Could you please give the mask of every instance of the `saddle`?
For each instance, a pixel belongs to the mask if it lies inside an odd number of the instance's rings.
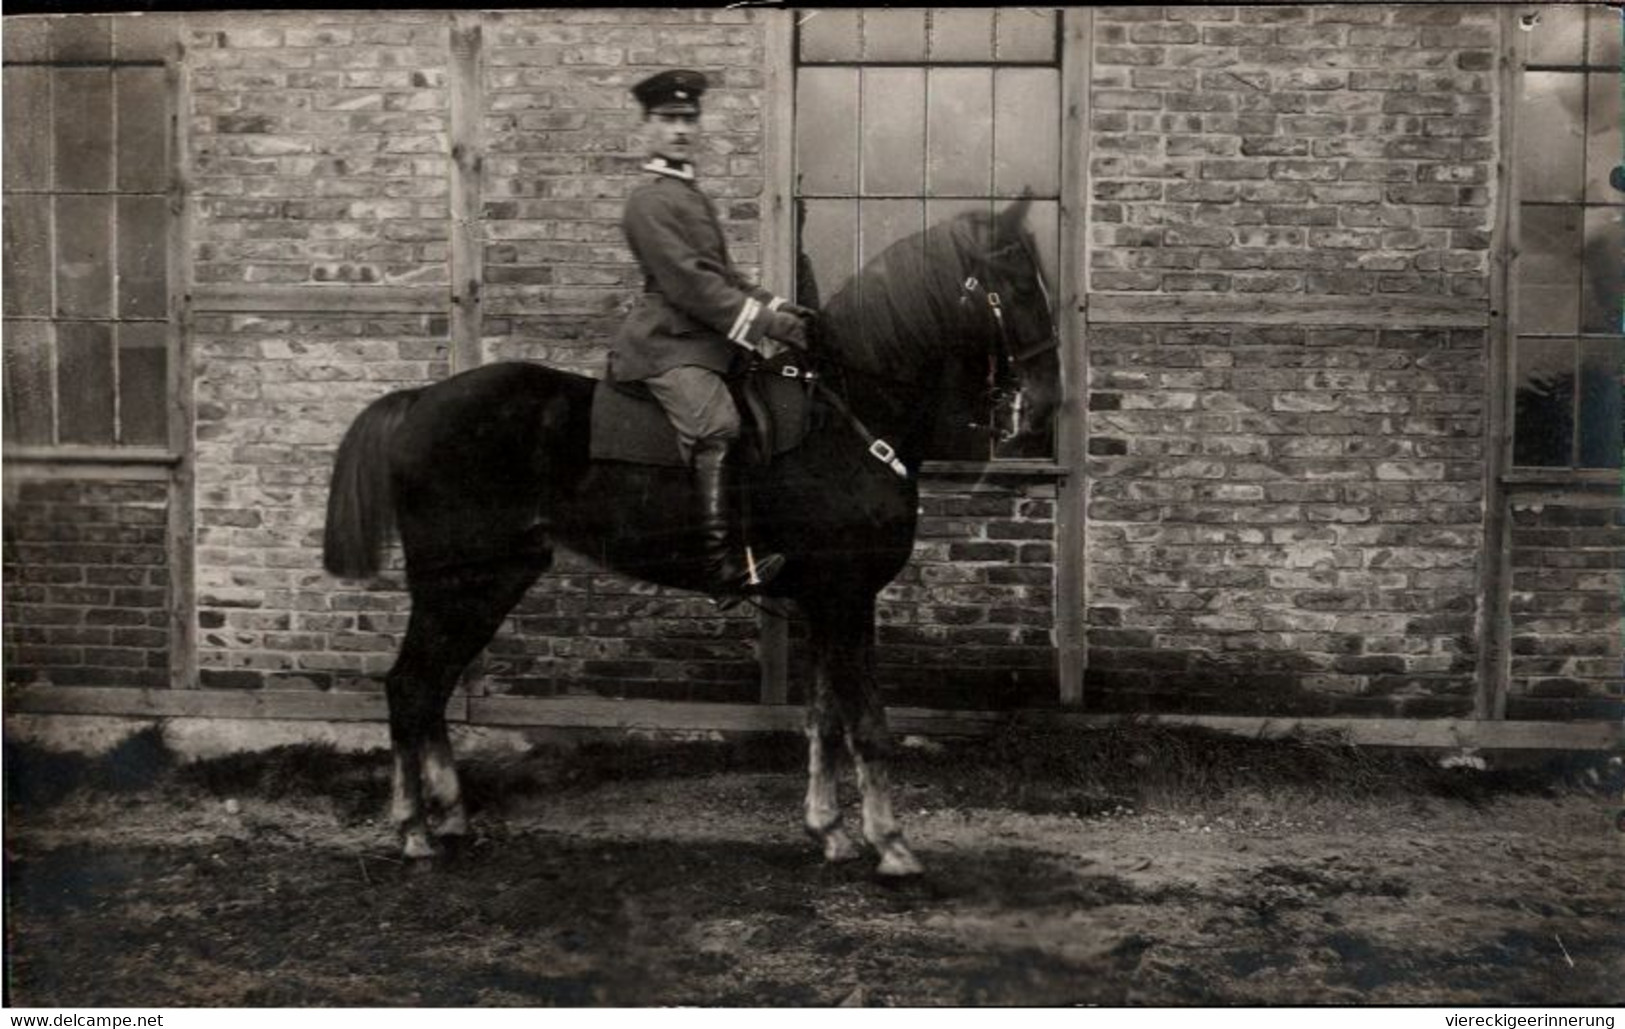
[[[756,365],[746,375],[728,378],[729,387],[741,415],[742,431],[735,453],[747,464],[767,464],[779,455],[799,446],[807,434],[811,404],[804,368],[798,366],[792,353]],[[655,396],[640,382],[624,382],[606,379],[596,383],[591,412],[590,459],[678,467],[687,467],[679,453],[676,432]]]

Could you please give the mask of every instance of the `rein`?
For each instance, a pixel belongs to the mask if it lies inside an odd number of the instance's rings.
[[[979,305],[985,309],[993,325],[994,333],[987,346],[988,369],[986,397],[997,421],[997,411],[1009,404],[1011,425],[1001,436],[1002,441],[1018,435],[1022,397],[1019,381],[1014,372],[1015,365],[1058,348],[1059,340],[1053,330],[1047,337],[1019,350],[1015,350],[1000,293],[987,288],[977,276],[971,275],[962,280],[959,301],[963,308]],[[848,423],[864,442],[868,454],[887,466],[902,479],[910,477],[894,446],[868,429],[839,393],[826,385],[818,371],[789,364],[770,370],[763,361],[752,362],[752,372],[784,377],[799,381],[823,398]],[[1032,257],[1024,241],[1018,240],[985,256],[981,261],[984,271],[1000,256],[1013,249],[1019,249]],[[1041,274],[1035,277],[1047,308],[1051,300]]]

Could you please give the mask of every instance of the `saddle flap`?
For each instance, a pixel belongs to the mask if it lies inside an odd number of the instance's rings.
[[[591,419],[590,458],[679,467],[686,466],[679,453],[676,432],[654,395],[640,383],[600,380],[595,387]],[[754,463],[767,463],[774,457],[797,447],[805,437],[810,403],[804,383],[781,373],[785,362],[776,360],[738,382],[730,382],[742,421],[742,455]]]

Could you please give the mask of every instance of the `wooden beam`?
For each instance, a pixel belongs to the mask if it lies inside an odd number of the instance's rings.
[[[197,284],[190,291],[191,310],[201,313],[352,313],[417,314],[446,312],[450,304],[450,292],[446,286],[371,285],[335,284],[329,285]]]
[[[1495,203],[1490,272],[1490,319],[1486,374],[1486,413],[1483,438],[1484,470],[1483,482],[1484,514],[1475,634],[1479,648],[1473,715],[1478,718],[1505,719],[1510,682],[1511,613],[1510,606],[1511,562],[1509,496],[1503,480],[1511,461],[1513,407],[1511,366],[1517,299],[1513,281],[1517,243],[1516,119],[1526,33],[1516,25],[1520,12],[1509,6],[1498,11],[1497,89],[1500,101]]]
[[[1035,710],[1013,712],[963,711],[894,707],[887,711],[894,732],[904,735],[985,736],[1007,727],[1093,729],[1127,725],[1190,726],[1267,739],[1305,732],[1340,732],[1357,745],[1403,747],[1605,751],[1625,749],[1625,725],[1616,720],[1579,722],[1190,715],[1142,716]],[[7,691],[7,710],[18,714],[168,718],[267,719],[316,722],[381,721],[387,717],[382,695],[309,691],[156,690],[119,688],[26,686]],[[800,732],[805,714],[800,706],[630,700],[590,697],[453,696],[447,710],[448,720],[473,726],[520,728],[584,728],[651,731]]]
[[[170,164],[168,203],[171,235],[168,251],[168,312],[170,320],[167,381],[168,448],[177,458],[169,484],[166,508],[166,553],[168,577],[167,618],[170,686],[179,690],[193,689],[199,686],[196,605],[195,372],[193,362],[193,318],[191,306],[193,219],[191,203],[190,82],[185,60],[186,20],[177,18],[165,70],[171,107],[169,114]]]
[[[1064,707],[1081,705],[1087,652],[1085,640],[1087,596],[1086,540],[1087,420],[1082,399],[1087,393],[1088,359],[1087,328],[1081,315],[1081,300],[1087,293],[1088,253],[1086,228],[1090,195],[1089,89],[1092,76],[1093,10],[1070,8],[1063,11],[1062,74],[1062,184],[1058,284],[1062,366],[1062,405],[1057,422],[1057,457],[1067,476],[1058,485],[1055,522],[1056,552],[1054,611],[1058,700]]]
[[[1087,320],[1092,324],[1212,324],[1293,325],[1392,328],[1482,328],[1489,324],[1489,305],[1486,299],[1397,295],[1338,296],[1205,294],[1197,295],[1094,293],[1086,297]]]
[[[764,181],[760,220],[761,284],[779,294],[794,299],[796,225],[792,193],[794,121],[794,71],[793,54],[795,10],[757,10],[753,16],[762,20],[765,76],[764,84],[762,153]],[[760,677],[759,697],[763,704],[782,704],[788,699],[789,629],[780,605],[762,604],[759,611],[757,652]]]
[[[482,127],[483,111],[482,14],[461,10],[452,14],[449,39],[450,59],[450,121],[451,154],[449,190],[451,227],[450,240],[451,320],[453,371],[463,371],[477,366],[483,362],[482,333],[483,300],[482,179],[484,149]]]

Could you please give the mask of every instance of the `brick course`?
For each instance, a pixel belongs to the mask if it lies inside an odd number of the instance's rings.
[[[1514,501],[1512,505],[1511,680],[1507,711],[1510,718],[1618,718],[1625,710],[1625,636],[1621,633],[1625,610],[1625,509],[1605,494]]]
[[[1491,64],[1496,40],[1494,13],[1487,7],[1430,8],[1425,26],[1406,5],[1369,8],[1357,23],[1342,6],[1110,9],[1097,11],[1092,91],[1090,287],[1095,290],[1221,293],[1394,294],[1486,297],[1494,125]]]
[[[169,685],[169,578],[165,543],[168,505],[167,488],[162,482],[21,481],[9,484],[5,518],[3,611],[5,676],[7,683],[105,686],[160,687]]]

